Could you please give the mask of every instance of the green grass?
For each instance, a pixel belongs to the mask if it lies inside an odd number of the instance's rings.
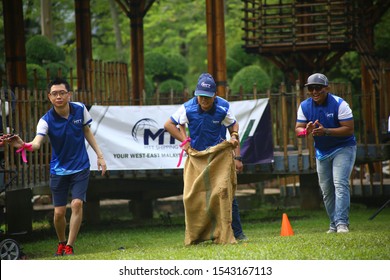
[[[242,221],[245,233],[249,237],[249,241],[233,245],[218,245],[207,242],[192,246],[184,246],[184,218],[180,216],[172,216],[172,223],[168,225],[158,218],[152,221],[140,224],[132,221],[125,205],[121,208],[102,210],[102,222],[97,226],[83,224],[75,248],[75,255],[64,259],[85,260],[390,260],[390,207],[385,208],[374,220],[367,220],[378,208],[369,208],[357,204],[351,206],[350,221],[350,234],[325,234],[328,227],[328,221],[325,210],[306,211],[295,208],[276,209],[272,206],[264,206],[260,208],[248,211],[242,211]],[[21,242],[22,248],[28,259],[46,260],[55,259],[54,254],[57,242],[54,230],[48,217],[35,223],[33,234]],[[280,236],[281,220],[283,213],[287,213],[294,232],[294,236]]]

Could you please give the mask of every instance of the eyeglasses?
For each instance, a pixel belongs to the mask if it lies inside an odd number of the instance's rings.
[[[50,95],[54,97],[59,97],[57,96],[63,97],[67,94],[69,93],[66,91],[52,91],[54,92],[50,92]]]
[[[315,90],[318,92],[322,90],[325,86],[319,85],[308,85],[307,88],[309,92],[313,92]]]

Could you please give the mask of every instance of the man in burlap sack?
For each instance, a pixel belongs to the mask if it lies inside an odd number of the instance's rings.
[[[215,95],[216,91],[216,85],[212,76],[207,73],[202,73],[199,78],[195,93],[195,97],[183,104],[165,123],[164,128],[176,139],[182,142],[181,146],[188,156],[185,163],[183,176],[184,180],[183,203],[184,201],[186,230],[185,235],[185,246],[209,240],[219,244],[233,244],[237,242],[232,229],[232,204],[237,184],[237,172],[242,171],[243,165],[241,160],[238,130],[239,126],[237,121],[230,109],[229,103],[224,99]],[[230,140],[226,141],[222,133],[226,127],[230,134]],[[190,138],[186,134],[186,124],[188,128]]]

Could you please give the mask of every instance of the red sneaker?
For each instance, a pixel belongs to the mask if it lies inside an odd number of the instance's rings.
[[[67,244],[63,242],[59,242],[58,245],[57,250],[55,254],[55,256],[63,256],[65,251],[66,245]]]
[[[71,255],[74,255],[73,247],[69,245],[66,245],[64,251],[64,255],[69,255],[67,256]]]

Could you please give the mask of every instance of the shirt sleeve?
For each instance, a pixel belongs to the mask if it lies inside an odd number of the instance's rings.
[[[37,126],[37,135],[39,135],[46,136],[48,132],[48,124],[45,120],[41,118],[38,123]]]
[[[297,112],[297,122],[299,122],[303,123],[307,122],[307,119],[303,112],[301,105],[300,105]]]
[[[83,105],[84,112],[83,110],[84,123],[83,124],[84,126],[92,122],[92,118],[89,112],[86,107],[86,106]]]
[[[181,105],[177,111],[171,116],[171,120],[175,122],[177,124],[183,125],[188,123],[188,119],[186,113],[186,111],[184,105]]]
[[[353,119],[353,115],[352,111],[349,106],[349,104],[345,101],[344,101],[340,104],[338,112],[338,117],[339,121],[344,121],[351,120]]]
[[[226,127],[230,127],[230,126],[235,124],[236,123],[236,119],[233,113],[230,109],[231,108],[229,108],[225,117],[223,121],[222,120],[222,124]]]

